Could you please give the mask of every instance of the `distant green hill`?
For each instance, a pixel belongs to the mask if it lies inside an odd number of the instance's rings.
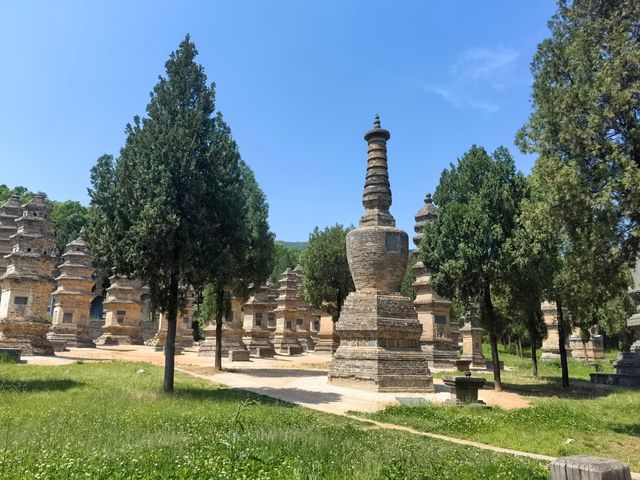
[[[278,240],[275,242],[293,250],[301,251],[305,250],[307,246],[307,242],[290,242]]]

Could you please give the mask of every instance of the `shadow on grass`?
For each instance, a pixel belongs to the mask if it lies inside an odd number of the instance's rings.
[[[640,424],[622,424],[618,423],[616,424],[611,424],[611,430],[617,433],[624,434],[632,436],[640,437]]]
[[[0,392],[5,391],[30,392],[59,391],[63,391],[74,387],[78,387],[83,385],[82,383],[68,379],[58,379],[40,380],[36,379],[32,380],[7,380],[0,378]]]
[[[548,398],[553,397],[578,400],[584,400],[605,397],[620,390],[619,388],[593,384],[590,381],[571,379],[569,388],[563,388],[560,379],[556,377],[541,377],[541,383],[524,384],[503,382],[503,389],[504,391],[530,397],[544,397]],[[494,385],[492,380],[488,380],[485,385],[485,389],[493,389]]]
[[[281,388],[260,387],[249,390],[231,388],[218,389],[196,388],[181,388],[176,391],[175,396],[205,401],[218,402],[222,401],[235,402],[249,398],[264,404],[276,404],[280,406],[295,406],[294,402],[300,402],[310,404],[318,404],[335,402],[340,400],[341,395],[335,393],[321,392],[315,392],[294,388]]]

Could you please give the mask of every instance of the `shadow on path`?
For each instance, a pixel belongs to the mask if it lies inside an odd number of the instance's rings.
[[[247,369],[237,368],[229,368],[224,371],[230,373],[235,373],[262,378],[273,378],[296,377],[307,377],[326,376],[328,372],[322,370],[300,369],[275,369],[271,368],[265,369],[255,369],[251,368]]]
[[[340,394],[331,392],[316,392],[294,388],[282,388],[260,387],[254,387],[249,391],[287,402],[296,402],[314,405],[331,403],[340,401],[342,397]]]

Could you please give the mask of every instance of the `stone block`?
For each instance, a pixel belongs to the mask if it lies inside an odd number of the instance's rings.
[[[481,377],[461,376],[456,377],[444,377],[443,382],[451,388],[451,399],[448,403],[452,403],[456,405],[477,404],[483,404],[484,402],[478,400],[478,391],[486,383],[486,379]]]
[[[229,359],[231,362],[246,361],[250,361],[250,354],[248,350],[233,350],[229,351]]]
[[[291,346],[289,347],[288,348],[288,355],[292,356],[293,355],[299,355],[303,353],[303,349],[300,345],[300,347],[296,346]]]
[[[620,461],[596,457],[583,456],[561,457],[550,464],[551,480],[632,480],[629,466]]]

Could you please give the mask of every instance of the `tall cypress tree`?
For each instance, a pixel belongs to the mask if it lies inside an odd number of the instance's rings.
[[[93,211],[89,227],[89,239],[97,255],[118,274],[138,277],[149,286],[152,302],[167,315],[168,327],[165,355],[164,392],[173,392],[176,325],[178,311],[184,303],[185,287],[189,285],[198,287],[214,276],[224,261],[225,252],[231,249],[242,233],[244,218],[241,199],[239,158],[231,147],[230,131],[215,108],[215,84],[208,85],[203,68],[194,61],[198,51],[188,35],[166,63],[166,76],[161,76],[152,93],[144,118],[136,117],[126,128],[127,140],[115,165],[110,157],[101,157],[92,171],[92,186],[90,193]]]

